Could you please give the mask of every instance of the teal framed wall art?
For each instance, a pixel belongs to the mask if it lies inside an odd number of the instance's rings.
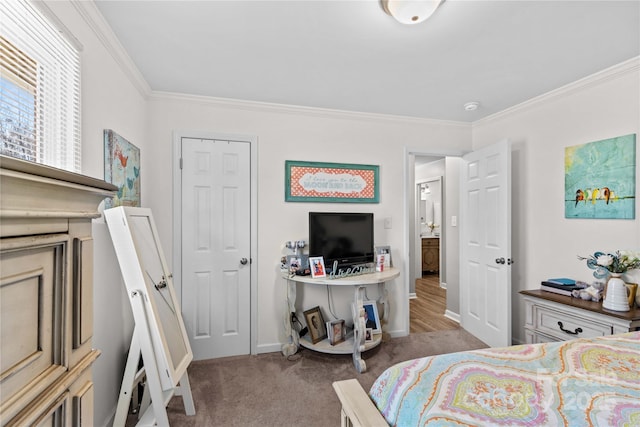
[[[636,134],[622,136],[569,147],[565,147],[565,218],[620,219],[635,219],[636,161]]]
[[[324,202],[347,203],[379,203],[379,165],[368,165],[295,161],[287,160],[285,164],[285,202]]]
[[[118,191],[114,198],[106,200],[105,208],[121,206],[141,207],[140,170],[140,149],[114,131],[109,129],[103,131],[104,139],[104,156],[105,162],[104,171],[105,181],[113,184],[118,187]]]

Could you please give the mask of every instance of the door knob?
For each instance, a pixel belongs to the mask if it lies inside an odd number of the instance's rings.
[[[496,260],[495,260],[497,264],[505,264],[505,259],[501,257],[502,258],[496,258]]]
[[[248,262],[247,258],[242,258],[240,261],[240,262],[242,265],[246,265]]]
[[[508,260],[507,258],[507,265],[511,265],[511,264],[515,263],[515,260],[509,258]]]

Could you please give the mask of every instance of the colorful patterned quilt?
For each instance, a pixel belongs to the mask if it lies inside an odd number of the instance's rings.
[[[383,372],[373,385],[369,393],[374,403],[390,425],[405,427],[414,426],[499,426],[640,426],[640,331],[624,334],[586,339],[488,349],[426,357],[397,364]]]

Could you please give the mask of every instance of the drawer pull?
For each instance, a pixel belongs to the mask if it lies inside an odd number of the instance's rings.
[[[573,332],[569,330],[563,328],[563,323],[560,321],[558,321],[558,325],[561,331],[562,331],[568,334],[574,335],[578,335],[578,334],[583,332],[584,331],[580,328],[579,327],[574,330]]]

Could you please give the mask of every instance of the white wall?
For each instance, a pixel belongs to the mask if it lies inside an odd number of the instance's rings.
[[[447,297],[446,306],[446,314],[456,320],[459,320],[460,310],[460,242],[459,225],[452,226],[452,217],[460,218],[460,178],[462,159],[459,157],[446,157],[445,161],[444,204],[444,208],[442,224],[443,230],[446,236],[444,244]]]
[[[541,98],[475,123],[473,129],[473,144],[474,150],[508,137],[513,143],[512,168],[512,256],[515,260],[512,276],[513,290],[513,330],[518,340],[523,340],[524,306],[518,291],[538,288],[540,281],[550,277],[567,276],[592,282],[591,272],[582,261],[577,260],[577,255],[590,255],[596,250],[636,249],[640,247],[640,213],[637,200],[640,188],[640,175],[636,172],[636,220],[564,219],[564,147],[640,132],[640,83],[639,62],[637,59],[581,81]],[[636,141],[636,166],[639,162],[639,141]]]
[[[155,143],[153,152],[157,173],[153,174],[153,186],[160,190],[172,187],[172,175],[162,171],[172,170],[172,132],[177,129],[257,136],[258,162],[258,326],[258,351],[277,351],[284,340],[282,321],[284,306],[284,281],[279,275],[279,263],[281,255],[291,253],[283,247],[286,240],[307,240],[309,210],[342,211],[365,211],[374,213],[376,244],[391,246],[394,265],[402,266],[406,258],[403,249],[405,239],[404,200],[404,146],[441,150],[447,148],[458,151],[469,150],[471,137],[469,125],[437,121],[395,118],[300,108],[287,108],[248,103],[230,102],[168,94],[156,94],[150,102],[150,139]],[[375,164],[380,166],[380,204],[302,203],[284,203],[284,166],[285,160],[300,160],[329,162]],[[172,214],[165,191],[159,191],[157,197],[149,201],[154,213],[167,258],[172,260],[171,243]],[[388,286],[393,310],[388,329],[396,335],[404,329],[405,315],[399,308],[407,303],[403,288],[405,279],[404,274]],[[326,304],[326,289],[305,289],[299,295],[299,301],[304,309]],[[335,291],[336,315],[350,319],[350,305],[353,289]],[[392,218],[392,229],[383,229],[383,218]],[[373,289],[368,297],[374,298],[378,289]]]
[[[141,149],[141,170],[143,174],[152,160],[146,135],[147,123],[147,108],[146,101],[92,29],[93,25],[99,25],[101,16],[92,15],[93,3],[84,2],[80,5],[64,1],[53,1],[46,4],[83,45],[81,56],[82,122],[82,173],[104,180],[103,129],[113,129]],[[129,348],[132,328],[132,314],[121,278],[119,268],[106,226],[101,219],[93,222],[94,244],[94,332],[92,346],[103,352],[94,365],[94,390],[95,400],[94,425],[107,426],[115,411],[126,354]],[[145,176],[142,182],[142,198],[144,203],[152,189],[151,177]]]

